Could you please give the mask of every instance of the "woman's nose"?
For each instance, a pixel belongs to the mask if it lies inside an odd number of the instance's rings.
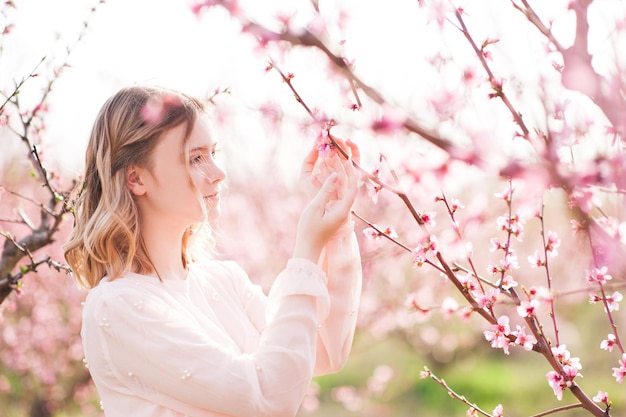
[[[217,163],[213,162],[212,162],[206,177],[212,183],[218,183],[226,179],[226,175],[225,170],[220,167]]]

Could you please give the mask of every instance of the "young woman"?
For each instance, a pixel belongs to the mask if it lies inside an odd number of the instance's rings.
[[[234,261],[203,260],[196,252],[210,222],[218,217],[220,209],[220,187],[227,176],[214,160],[216,143],[202,102],[178,92],[150,87],[131,87],[121,90],[105,103],[94,124],[86,155],[85,187],[77,204],[75,226],[64,251],[78,282],[90,290],[84,305],[82,336],[87,365],[99,393],[106,417],[241,416],[295,416],[313,375],[337,371],[345,362],[351,347],[361,288],[360,255],[349,216],[356,193],[356,175],[351,163],[336,155],[319,157],[314,149],[306,158],[302,170],[313,196],[299,219],[293,255],[275,281],[267,297]],[[358,159],[358,148],[349,142],[345,148]]]

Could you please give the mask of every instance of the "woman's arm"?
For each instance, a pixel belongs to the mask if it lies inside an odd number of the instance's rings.
[[[320,375],[335,372],[343,367],[350,353],[356,325],[362,286],[362,271],[360,253],[355,235],[353,231],[354,223],[350,221],[329,241],[322,253],[320,264],[328,278],[328,287],[330,299],[330,313],[319,329],[317,343],[317,357],[315,371],[315,375]]]

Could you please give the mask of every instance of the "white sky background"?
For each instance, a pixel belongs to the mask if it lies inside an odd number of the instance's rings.
[[[267,74],[262,70],[268,57],[265,53],[254,53],[250,39],[240,36],[238,28],[223,11],[205,12],[200,20],[191,13],[188,0],[107,0],[92,19],[86,39],[74,50],[71,60],[72,68],[61,77],[55,88],[48,125],[49,154],[59,159],[69,175],[79,174],[91,124],[102,103],[120,87],[137,83],[157,84],[180,89],[195,95],[209,95],[216,88],[229,87],[233,93],[229,99],[231,104],[240,108],[235,135],[238,141],[248,140],[249,158],[259,158],[259,146],[271,142],[270,134],[252,110],[268,98],[286,105],[284,110],[301,116],[302,111],[275,73]],[[414,109],[423,120],[428,121],[432,111],[425,99],[437,88],[455,89],[454,85],[446,85],[446,76],[433,70],[424,59],[442,48],[467,53],[467,60],[475,60],[468,45],[456,46],[465,41],[460,34],[452,32],[447,38],[435,38],[436,23],[428,23],[424,13],[419,14],[416,0],[320,0],[321,11],[333,21],[338,5],[350,15],[348,30],[344,33],[331,23],[331,33],[337,41],[346,39],[345,54],[356,59],[357,71],[362,78],[383,91],[396,102]],[[64,46],[72,43],[93,2],[85,0],[16,0],[15,31],[7,40],[0,65],[0,75],[5,89],[9,79],[18,79],[29,72],[42,56],[59,54]],[[469,9],[468,22],[477,42],[487,37],[503,39],[494,46],[494,53],[503,54],[508,60],[497,59],[493,64],[515,69],[520,85],[529,81],[535,85],[540,74],[552,73],[551,62],[536,63],[538,34],[527,25],[519,12],[514,11],[509,2],[500,0],[483,0],[480,11],[489,11],[482,16]],[[326,82],[326,72],[310,70],[321,62],[303,54],[299,63],[296,54],[287,60],[285,71],[295,71],[300,90],[311,103],[325,106],[324,110],[358,125],[360,120],[343,107],[346,103],[338,99],[334,84]],[[255,16],[262,21],[270,21],[276,13],[295,14],[295,22],[308,22],[310,8],[308,0],[240,1],[248,8],[256,7]],[[561,12],[565,0],[534,2],[541,17],[556,19],[555,31],[566,46],[572,41],[568,39],[573,18]],[[477,121],[478,125],[496,129],[498,118],[487,112],[486,119]],[[608,47],[604,42],[606,33],[594,32],[591,47]],[[623,13],[624,5],[618,0],[599,0]],[[471,7],[476,7],[477,2],[466,2]],[[292,145],[302,149],[302,141]]]

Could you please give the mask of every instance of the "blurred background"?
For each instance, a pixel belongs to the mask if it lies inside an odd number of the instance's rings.
[[[291,85],[319,119],[335,119],[334,135],[354,140],[362,150],[362,166],[406,193],[415,207],[436,216],[431,232],[437,236],[446,258],[465,266],[468,252],[481,276],[500,260],[489,244],[492,238],[506,239],[496,220],[509,211],[504,201],[493,196],[507,189],[506,170],[522,170],[515,183],[514,209],[525,221],[524,239],[514,243],[521,267],[513,275],[526,288],[546,284],[546,268],[532,268],[527,258],[542,247],[542,231],[552,230],[560,236],[559,256],[550,259],[560,340],[582,362],[584,378],[576,381],[592,397],[599,390],[608,391],[615,410],[626,410],[626,393],[611,374],[620,354],[599,349],[600,342],[612,331],[601,305],[589,303],[585,271],[592,266],[588,240],[572,231],[570,195],[550,180],[543,154],[531,141],[523,140],[508,108],[493,95],[494,89],[447,1],[288,0],[226,2],[253,21],[278,32],[306,28],[323,34],[328,46],[348,60],[356,75],[386,98],[381,104],[352,87],[319,50],[278,42],[260,45],[224,7],[198,7],[199,2],[132,0],[14,0],[1,4],[0,87],[6,101],[23,79],[15,105],[0,115],[0,239],[28,234],[28,227],[14,219],[38,216],[46,195],[29,159],[22,133],[24,117],[38,113],[27,130],[55,184],[64,189],[81,176],[85,149],[92,122],[104,101],[121,87],[136,84],[162,85],[212,100],[215,128],[228,178],[221,218],[216,226],[217,256],[237,260],[255,282],[267,290],[291,253],[297,219],[304,202],[297,183],[301,161],[322,131],[294,96]],[[441,307],[454,301],[461,311],[464,301],[434,267],[413,265],[411,254],[384,238],[370,239],[362,232],[370,226],[356,219],[365,279],[357,336],[346,368],[337,374],[316,378],[299,414],[303,416],[465,416],[468,408],[431,379],[419,377],[425,366],[447,381],[449,386],[488,413],[501,403],[507,416],[530,416],[576,401],[568,392],[558,402],[544,377],[550,368],[542,357],[515,347],[508,356],[490,347],[482,333],[490,327],[474,315],[468,321]],[[0,417],[100,416],[99,400],[84,364],[80,342],[81,302],[86,295],[65,272],[43,266],[25,276],[0,306]],[[598,160],[612,160],[613,166],[602,165],[607,177],[623,170],[621,145],[603,109],[582,92],[565,88],[561,78],[562,56],[511,2],[487,1],[457,3],[482,54],[536,138],[548,131],[558,138],[565,177],[573,172],[599,176]],[[589,7],[588,47],[597,75],[624,81],[626,10],[620,0],[601,0]],[[377,190],[364,179],[354,211],[383,228],[392,227],[406,247],[415,248],[424,235],[396,194]],[[575,6],[585,1],[529,2],[564,47],[574,44],[576,31]],[[624,232],[622,193],[598,180],[600,192],[586,198],[603,213],[618,237]],[[63,263],[61,247],[73,222],[68,212],[53,241],[39,252]],[[407,116],[451,143],[447,150],[399,126]],[[462,205],[453,223],[440,199],[444,195]],[[541,310],[547,333],[554,337],[549,311]],[[612,271],[616,289],[623,288],[624,279],[617,268]],[[622,329],[626,320],[623,309],[614,312],[615,321]],[[559,413],[568,416],[589,415],[578,408]],[[500,312],[515,315],[512,305],[501,305]],[[275,69],[291,74],[289,86]],[[543,209],[544,227],[536,216]],[[45,108],[38,107],[45,92]]]

